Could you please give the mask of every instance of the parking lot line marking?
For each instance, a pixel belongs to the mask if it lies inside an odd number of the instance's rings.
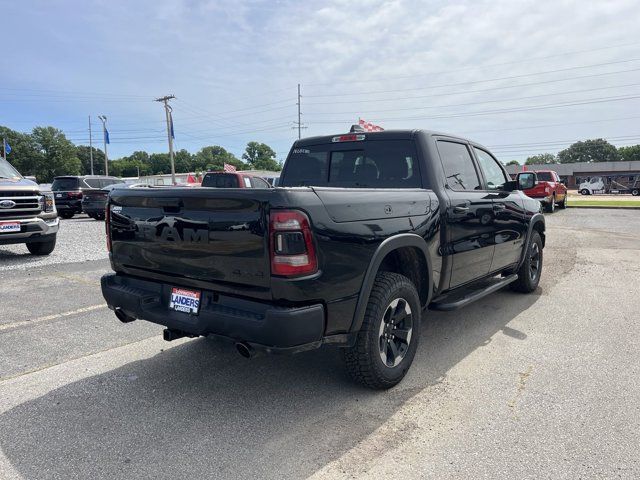
[[[28,320],[20,321],[2,325],[0,325],[0,332],[6,330],[28,325],[36,324],[69,316],[75,315],[92,311],[107,307],[106,303],[82,308],[75,310],[36,318],[32,320]]]

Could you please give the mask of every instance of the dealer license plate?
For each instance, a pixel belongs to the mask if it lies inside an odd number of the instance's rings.
[[[202,292],[173,287],[172,289],[169,308],[176,311],[193,314],[197,315],[199,310],[201,295]]]
[[[20,222],[0,222],[0,233],[5,233],[20,232],[21,230]]]

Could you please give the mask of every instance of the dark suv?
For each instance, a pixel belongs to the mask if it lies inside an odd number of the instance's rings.
[[[54,193],[56,207],[60,216],[66,219],[72,218],[76,214],[82,213],[82,199],[86,192],[100,189],[106,186],[118,183],[123,183],[123,180],[116,177],[102,176],[62,176],[55,177],[51,188]]]

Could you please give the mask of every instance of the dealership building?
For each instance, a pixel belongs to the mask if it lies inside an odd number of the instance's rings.
[[[580,183],[589,181],[593,177],[606,177],[615,178],[628,176],[628,181],[632,181],[640,175],[640,161],[617,161],[615,162],[591,162],[577,163],[555,164],[538,164],[522,166],[520,165],[511,165],[505,166],[508,172],[513,178],[518,173],[525,169],[529,171],[546,170],[551,170],[555,171],[570,189],[579,187]]]

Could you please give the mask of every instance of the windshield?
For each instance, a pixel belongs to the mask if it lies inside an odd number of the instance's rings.
[[[293,149],[286,163],[284,173],[279,183],[283,186],[323,186],[357,188],[420,188],[422,184],[419,172],[415,146],[411,140],[388,140],[386,141],[352,142],[325,144]]]
[[[554,181],[552,174],[549,172],[538,172],[537,174],[537,178],[539,181],[543,181],[552,182]]]
[[[58,178],[54,179],[51,189],[54,191],[64,191],[77,190],[79,187],[79,183],[77,178],[71,178]]]
[[[6,161],[0,157],[0,178],[9,178],[13,179],[22,177],[18,171]]]

